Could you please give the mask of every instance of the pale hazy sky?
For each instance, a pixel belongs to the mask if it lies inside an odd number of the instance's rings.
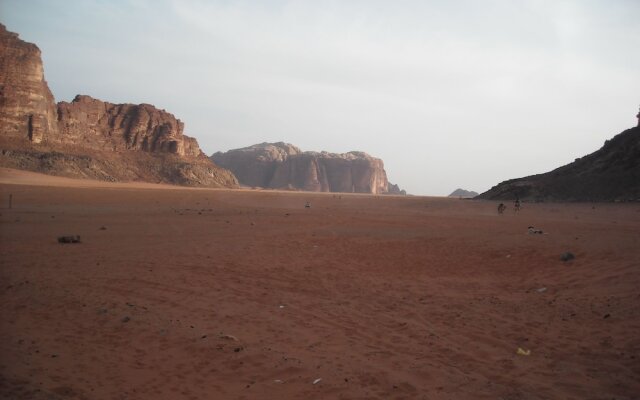
[[[185,121],[185,134],[196,137],[206,154],[263,142],[285,141],[307,150],[341,152],[360,150],[383,159],[389,179],[413,194],[446,195],[458,187],[481,192],[506,179],[545,172],[600,148],[605,140],[634,125],[640,99],[640,0],[556,0],[326,1],[66,0],[62,1],[0,0],[0,21],[27,41],[36,43],[43,52],[45,75],[57,101],[69,101],[78,93],[117,103],[151,103]]]

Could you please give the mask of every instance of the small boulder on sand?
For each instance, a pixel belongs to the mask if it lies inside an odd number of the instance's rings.
[[[565,252],[561,255],[560,259],[565,262],[569,261],[570,260],[575,259],[575,255],[573,253],[569,252]]]
[[[80,237],[79,235],[68,235],[64,236],[60,236],[57,238],[58,242],[62,244],[69,243],[79,243],[81,242]]]

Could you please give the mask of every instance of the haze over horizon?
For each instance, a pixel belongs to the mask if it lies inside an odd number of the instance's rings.
[[[628,0],[606,1],[369,1],[269,1],[261,2],[235,1],[123,0],[107,2],[97,0],[54,2],[39,0],[0,0],[0,23],[41,49],[47,81],[57,101],[70,101],[78,93],[114,103],[149,103],[172,113],[185,123],[185,134],[196,138],[206,154],[267,142],[287,141],[305,150],[339,152],[364,151],[384,161],[389,180],[414,195],[447,195],[458,187],[482,193],[503,180],[546,172],[600,148],[605,140],[634,125],[640,99],[640,23],[640,2]]]

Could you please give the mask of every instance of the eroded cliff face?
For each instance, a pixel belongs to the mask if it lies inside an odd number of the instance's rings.
[[[154,153],[169,153],[184,156],[199,157],[202,153],[195,139],[183,135],[184,124],[172,114],[148,104],[114,104],[94,99],[88,96],[77,95],[71,103],[63,102],[58,103],[58,118],[60,135],[56,139],[65,144],[81,144],[99,150],[136,150]]]
[[[20,40],[17,34],[9,32],[0,23],[0,166],[25,169],[57,175],[115,181],[132,180],[171,183],[194,186],[235,187],[239,184],[232,173],[215,165],[200,149],[196,140],[183,134],[184,124],[172,114],[148,104],[114,104],[79,95],[72,101],[56,104],[45,80],[39,49],[34,45]]]
[[[223,153],[219,152],[210,156],[215,163],[231,170],[242,184],[249,186],[277,189],[294,189],[323,192],[336,192],[380,194],[388,192],[388,183],[383,161],[362,152],[352,152],[341,154],[322,152],[304,152],[292,144],[280,143],[264,143]]]
[[[36,45],[20,40],[17,34],[7,31],[4,25],[0,24],[0,132],[2,136],[35,143],[40,143],[46,137],[57,132],[56,108],[53,96],[44,78],[44,73],[40,51]]]

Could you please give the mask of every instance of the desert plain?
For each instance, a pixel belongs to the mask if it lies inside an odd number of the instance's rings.
[[[0,172],[1,207],[0,212],[0,399],[619,399],[640,399],[640,203],[525,203],[518,213],[510,203],[504,215],[496,213],[497,202],[427,197],[184,188],[149,184],[117,184],[52,177],[3,168]],[[80,235],[81,243],[59,244],[57,236]],[[576,255],[570,262],[559,259],[565,251]],[[541,230],[542,234],[529,234],[528,226]]]

